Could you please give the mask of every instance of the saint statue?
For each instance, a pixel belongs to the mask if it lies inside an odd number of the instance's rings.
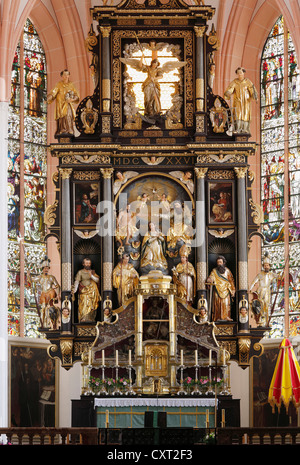
[[[116,266],[113,271],[113,286],[117,289],[118,301],[120,306],[124,305],[126,301],[130,299],[134,294],[134,288],[138,283],[139,276],[133,265],[129,261],[129,254],[124,253],[121,258],[120,262]]]
[[[252,282],[250,288],[250,293],[258,284],[257,290],[257,294],[260,306],[260,311],[259,320],[261,324],[266,325],[268,324],[269,313],[269,309],[271,300],[271,288],[278,278],[278,275],[270,270],[270,260],[267,253],[263,260],[263,270],[259,273],[257,275]],[[253,301],[252,303],[252,309],[253,307]]]
[[[158,270],[164,273],[168,271],[168,266],[167,261],[165,256],[166,252],[166,242],[164,237],[153,222],[149,222],[148,227],[148,231],[144,237],[142,242],[141,257],[141,262],[140,267],[147,273],[151,270]]]
[[[60,319],[60,311],[57,305],[59,299],[60,287],[55,277],[49,274],[50,268],[50,261],[47,256],[41,264],[42,273],[38,276],[32,277],[29,270],[27,276],[29,284],[34,283],[40,288],[40,293],[38,301],[36,306],[40,306],[40,315],[41,323],[42,327],[49,327],[52,329],[57,329],[58,323]]]
[[[75,110],[73,104],[79,102],[79,94],[74,85],[70,80],[70,74],[68,70],[64,70],[60,73],[61,77],[61,80],[50,93],[48,96],[47,101],[48,104],[52,103],[55,99],[56,103],[55,110],[55,119],[57,122],[57,127],[56,131],[55,136],[66,135],[74,135],[74,130]]]
[[[127,204],[125,209],[121,210],[116,220],[116,240],[120,242],[122,246],[125,239],[125,244],[129,246],[129,240],[133,238],[136,233],[138,232],[138,228],[136,226],[136,214],[130,211],[131,207],[130,204]]]
[[[212,308],[212,321],[224,320],[232,321],[231,316],[231,300],[235,294],[235,285],[233,276],[230,270],[226,266],[226,259],[222,256],[217,257],[216,266],[212,271],[207,279],[207,284],[208,284],[214,287],[213,291]]]
[[[237,78],[233,80],[225,91],[224,96],[226,99],[230,99],[231,95],[233,96],[233,117],[235,125],[235,133],[250,133],[251,109],[251,103],[252,99],[257,100],[258,96],[257,91],[253,83],[249,79],[244,76],[245,72],[246,72],[244,68],[238,67],[235,72],[237,76]]]
[[[161,89],[158,81],[162,78],[164,74],[181,67],[185,66],[186,62],[174,61],[168,61],[161,66],[157,58],[152,59],[150,65],[146,65],[143,59],[127,58],[120,58],[121,62],[132,67],[138,71],[142,71],[148,75],[142,85],[142,91],[144,94],[144,116],[150,118],[159,116],[161,112]]]
[[[76,275],[74,284],[72,288],[71,292],[73,296],[78,290],[78,318],[79,322],[94,321],[96,320],[96,315],[98,306],[101,299],[98,287],[99,283],[99,277],[91,267],[91,260],[88,258],[84,258],[82,263],[83,267]]]
[[[195,295],[195,283],[196,273],[194,268],[192,264],[188,260],[188,256],[191,250],[189,246],[183,245],[180,249],[179,253],[181,260],[179,264],[173,270],[173,279],[177,286],[177,293],[178,297],[186,301],[191,305],[193,302]]]

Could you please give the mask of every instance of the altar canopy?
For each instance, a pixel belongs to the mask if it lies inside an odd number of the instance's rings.
[[[279,410],[282,403],[283,403],[288,411],[289,404],[292,402],[297,409],[300,405],[300,367],[289,339],[285,338],[280,345],[280,349],[273,376],[270,386],[268,400],[274,412],[276,404]]]

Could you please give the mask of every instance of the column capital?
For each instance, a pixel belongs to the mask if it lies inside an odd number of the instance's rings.
[[[59,171],[62,179],[69,179],[72,173],[73,169],[71,168],[59,168]]]
[[[194,26],[194,30],[195,30],[196,37],[201,37],[199,38],[203,37],[207,29],[207,26]]]
[[[100,26],[100,30],[102,34],[103,37],[105,38],[109,37],[109,36],[111,32],[111,27],[109,26]]]
[[[208,168],[195,168],[195,172],[197,179],[205,178],[205,176],[208,170]]]
[[[245,178],[245,177],[247,173],[248,168],[246,167],[234,167],[234,170],[236,174],[237,178]]]
[[[102,175],[104,179],[111,179],[112,175],[113,175],[114,169],[112,168],[101,168],[100,170]]]

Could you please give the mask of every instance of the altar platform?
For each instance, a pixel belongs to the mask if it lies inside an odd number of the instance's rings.
[[[72,427],[79,427],[118,428],[140,428],[149,427],[182,428],[207,428],[207,420],[210,427],[217,427],[221,426],[222,416],[225,417],[225,426],[240,427],[240,403],[239,399],[234,399],[230,396],[219,396],[215,397],[203,396],[196,398],[192,396],[150,397],[111,397],[105,398],[93,396],[82,396],[80,400],[72,400]]]

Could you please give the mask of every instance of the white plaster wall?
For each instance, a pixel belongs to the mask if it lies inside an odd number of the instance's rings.
[[[80,399],[81,389],[81,383],[82,369],[80,363],[75,363],[73,367],[69,370],[65,369],[60,366],[59,371],[59,418],[58,427],[71,427],[71,410],[72,406],[71,401],[73,399]]]
[[[251,425],[249,424],[250,420],[249,418],[250,412],[249,408],[250,402],[250,368],[243,369],[239,367],[236,362],[231,362],[230,369],[231,387],[231,391],[233,399],[240,399],[240,427],[248,427]]]

